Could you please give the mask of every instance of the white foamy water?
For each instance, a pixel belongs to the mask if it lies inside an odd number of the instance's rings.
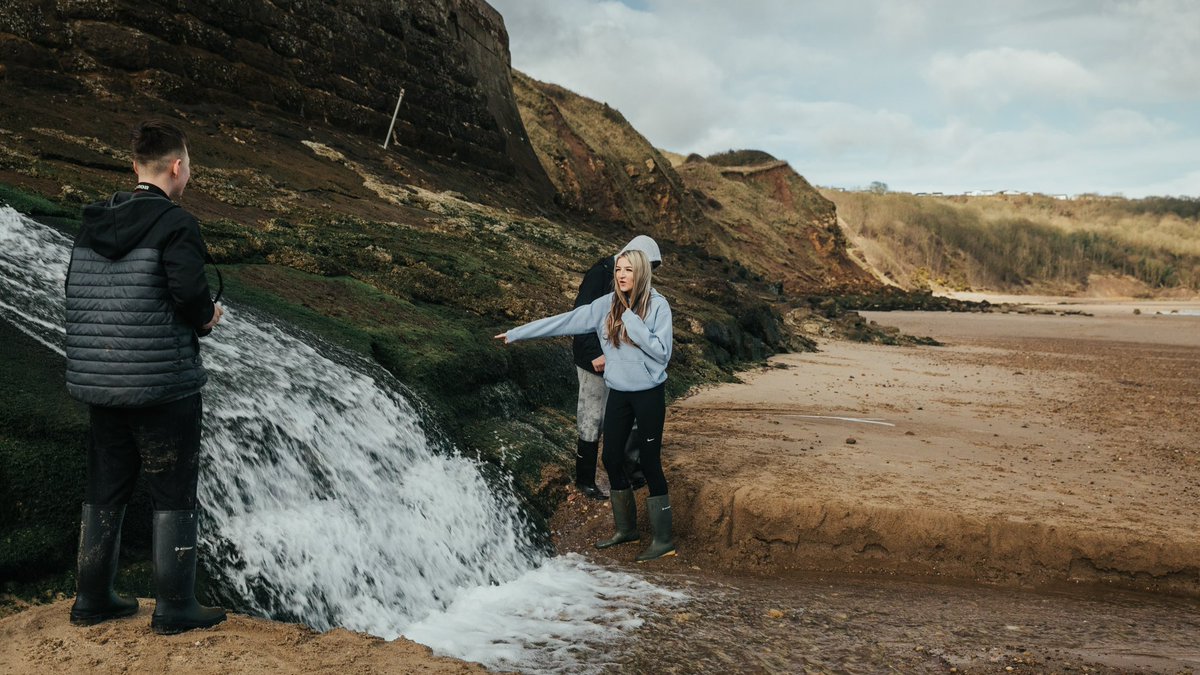
[[[63,296],[71,243],[71,239],[56,230],[30,221],[8,206],[0,205],[0,317],[64,357]]]
[[[597,567],[576,556],[549,558],[530,540],[528,527],[505,481],[486,479],[481,464],[432,441],[405,388],[372,362],[306,338],[249,309],[226,305],[225,320],[202,345],[211,380],[205,390],[205,432],[200,494],[204,514],[201,538],[205,563],[243,608],[256,614],[305,623],[321,630],[339,626],[391,639],[403,635],[431,646],[438,652],[500,668],[536,672],[583,672],[602,667],[602,648],[640,624],[639,607],[682,600],[634,576]],[[62,355],[62,297],[70,240],[4,206],[0,215],[0,316]]]

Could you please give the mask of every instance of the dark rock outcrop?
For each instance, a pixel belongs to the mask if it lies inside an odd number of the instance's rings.
[[[528,143],[512,94],[507,33],[500,15],[482,0],[350,0],[343,2],[312,2],[299,0],[208,0],[204,2],[108,0],[76,0],[71,2],[0,0],[0,55],[9,84],[121,100],[140,94],[181,104],[210,104],[227,108],[271,109],[384,140],[401,88],[405,93],[393,136],[400,151],[422,153],[520,180],[547,200],[554,193]]]

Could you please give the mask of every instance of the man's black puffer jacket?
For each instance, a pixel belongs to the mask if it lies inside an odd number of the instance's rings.
[[[117,193],[108,201],[84,207],[82,228],[72,252],[66,288],[67,388],[73,397],[87,404],[114,407],[143,407],[177,400],[198,393],[208,378],[200,357],[198,336],[207,333],[202,327],[211,320],[214,309],[204,271],[206,251],[196,218],[169,200],[157,187],[140,184],[136,193]]]

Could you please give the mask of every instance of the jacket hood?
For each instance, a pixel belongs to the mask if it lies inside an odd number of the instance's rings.
[[[658,244],[651,237],[644,235],[638,235],[632,240],[615,256],[618,257],[627,250],[639,250],[645,253],[651,264],[656,263],[661,263],[661,256]]]
[[[122,258],[141,243],[148,232],[165,212],[178,206],[168,199],[152,194],[135,196],[128,192],[117,192],[106,202],[97,202],[83,208],[80,240],[97,253],[111,260]]]

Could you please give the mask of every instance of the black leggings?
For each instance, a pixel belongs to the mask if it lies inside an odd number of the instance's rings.
[[[115,408],[90,406],[90,433],[88,457],[88,477],[85,503],[99,506],[127,505],[134,490],[139,471],[144,474],[155,510],[192,510],[196,508],[201,432],[202,396],[198,393],[183,399],[145,408]]]
[[[604,447],[602,457],[612,490],[630,489],[631,485],[625,469],[624,454],[627,442],[636,420],[641,464],[651,496],[667,495],[668,489],[661,462],[662,435],[665,418],[665,387],[661,384],[651,389],[637,392],[609,390],[604,421]]]

